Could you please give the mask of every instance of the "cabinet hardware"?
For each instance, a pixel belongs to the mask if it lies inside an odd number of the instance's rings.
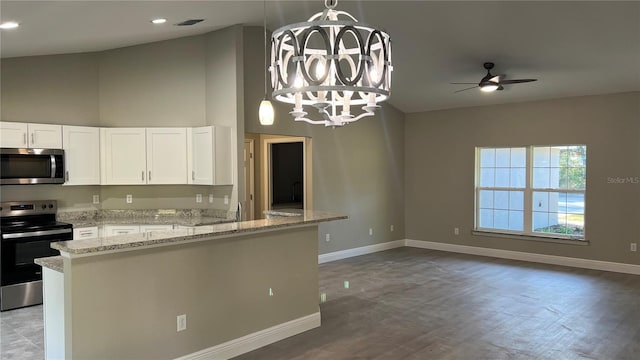
[[[195,178],[195,170],[192,170],[192,179],[194,182]]]
[[[142,171],[141,174],[141,180],[144,181],[144,171]]]
[[[27,133],[23,133],[23,141],[24,145],[27,145]]]
[[[148,178],[149,183],[151,180],[151,171],[149,171]]]
[[[31,133],[31,144],[34,145],[35,145],[35,133]]]
[[[64,180],[69,181],[69,171],[65,171],[65,175],[66,179]]]

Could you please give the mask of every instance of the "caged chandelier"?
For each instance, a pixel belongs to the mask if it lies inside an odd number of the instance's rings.
[[[278,101],[294,105],[291,115],[298,121],[335,127],[344,125],[374,114],[380,103],[390,97],[391,73],[393,69],[391,62],[391,43],[389,35],[383,31],[359,22],[347,12],[334,10],[338,0],[325,0],[325,10],[312,16],[307,22],[291,24],[280,28],[273,32],[271,39],[271,62],[270,71],[274,98]],[[310,106],[309,111],[317,110],[316,120],[310,119],[302,106]],[[357,114],[351,113],[355,109]]]

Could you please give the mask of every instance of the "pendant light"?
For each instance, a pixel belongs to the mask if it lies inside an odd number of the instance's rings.
[[[274,100],[295,105],[290,113],[296,121],[335,127],[354,122],[364,117],[373,116],[379,102],[385,101],[390,95],[392,65],[391,60],[391,41],[389,35],[384,31],[358,21],[347,12],[335,10],[338,0],[324,0],[325,10],[314,15],[306,22],[295,23],[279,28],[272,33],[271,42],[271,64],[270,68]],[[309,117],[303,106],[310,106],[312,110],[316,110],[319,118],[315,120]],[[353,114],[354,105],[361,105],[362,113]]]
[[[264,73],[264,97],[260,104],[259,111],[259,120],[261,125],[272,125],[274,122],[274,110],[272,105],[270,101],[267,96],[267,44],[266,13],[266,0],[263,1],[264,37],[264,64],[265,68]]]

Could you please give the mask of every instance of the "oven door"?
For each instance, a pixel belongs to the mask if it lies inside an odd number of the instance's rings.
[[[42,279],[41,270],[41,266],[34,264],[34,259],[44,257],[59,255],[58,251],[51,248],[50,244],[55,241],[68,240],[72,239],[72,227],[67,228],[45,229],[35,231],[21,232],[3,233],[1,238],[0,249],[0,281],[2,286],[12,285],[34,281]]]

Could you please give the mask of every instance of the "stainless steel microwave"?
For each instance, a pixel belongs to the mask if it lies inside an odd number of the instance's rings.
[[[64,183],[65,166],[64,161],[64,150],[56,149],[38,149],[16,148],[0,148],[0,172],[1,184],[59,184]]]

